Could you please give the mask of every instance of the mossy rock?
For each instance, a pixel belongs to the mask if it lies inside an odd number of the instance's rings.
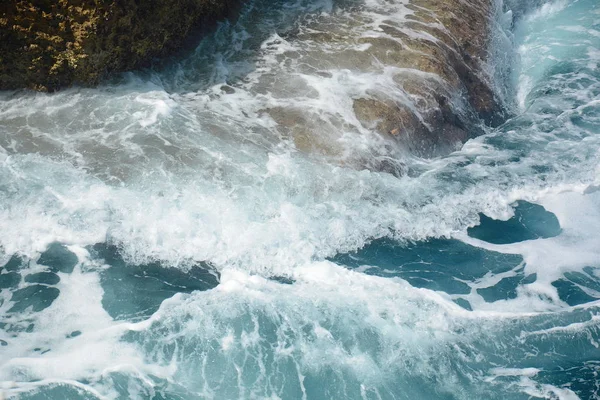
[[[214,21],[232,15],[239,5],[239,0],[3,0],[0,4],[0,90],[26,88],[43,91],[51,91],[74,84],[94,85],[110,74],[148,66],[153,59],[163,57],[177,50],[189,35],[214,25]]]

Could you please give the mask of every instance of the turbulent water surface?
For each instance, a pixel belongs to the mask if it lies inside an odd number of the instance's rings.
[[[157,71],[130,74],[96,89],[72,89],[49,95],[23,92],[0,94],[0,396],[30,399],[600,399],[600,4],[595,0],[514,1],[499,5],[493,24],[489,73],[513,116],[500,126],[435,159],[424,159],[361,125],[352,110],[352,99],[382,91],[399,101],[408,101],[394,82],[395,67],[358,53],[378,54],[357,39],[382,35],[381,21],[402,22],[410,12],[401,1],[257,0],[248,4],[235,24],[225,24],[201,42],[194,53]]]

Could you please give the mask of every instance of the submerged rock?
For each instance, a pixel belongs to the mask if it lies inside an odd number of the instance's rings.
[[[383,64],[401,68],[401,72],[395,74],[394,79],[406,96],[407,101],[403,103],[394,102],[386,93],[373,93],[370,99],[359,98],[355,100],[354,107],[357,118],[364,124],[400,141],[412,152],[421,156],[437,155],[452,150],[454,146],[482,133],[481,123],[497,127],[505,118],[505,111],[500,99],[495,95],[491,78],[487,73],[488,49],[493,11],[492,2],[488,0],[475,0],[467,2],[459,0],[413,0],[406,6],[411,12],[404,21],[384,20],[378,27],[384,34],[378,37],[360,38],[361,42],[370,45],[369,52]]]
[[[401,162],[406,152],[422,157],[439,156],[453,151],[469,139],[484,133],[486,126],[497,126],[506,119],[506,109],[496,90],[490,50],[495,9],[493,0],[408,0],[410,1],[367,2],[349,6],[342,5],[330,12],[309,18],[263,45],[264,49],[280,49],[271,56],[279,62],[272,78],[261,76],[262,93],[267,93],[276,101],[264,113],[272,118],[282,136],[291,138],[298,150],[326,155],[346,166],[401,174],[405,169]],[[362,140],[364,133],[379,132],[367,142]],[[330,97],[321,86],[335,92]],[[338,105],[329,105],[337,99]],[[385,162],[372,162],[376,158]]]
[[[0,90],[5,89],[29,88],[44,91],[50,91],[73,84],[93,85],[110,73],[129,70],[146,66],[153,58],[166,56],[178,48],[190,34],[212,24],[217,20],[232,14],[238,4],[238,0],[10,0],[3,0],[0,4]]]

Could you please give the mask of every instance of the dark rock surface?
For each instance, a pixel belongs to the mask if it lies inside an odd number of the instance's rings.
[[[165,56],[176,50],[190,34],[212,25],[218,20],[231,15],[238,6],[239,0],[10,0],[2,0],[0,4],[0,89],[29,88],[42,91],[51,91],[74,84],[93,85],[111,73],[129,70],[146,66],[155,58]]]

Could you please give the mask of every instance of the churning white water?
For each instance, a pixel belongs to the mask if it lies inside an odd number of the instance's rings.
[[[600,5],[594,0],[564,0],[499,4],[494,27],[489,71],[513,116],[500,126],[442,156],[426,160],[359,123],[351,103],[356,98],[382,92],[399,102],[412,102],[393,80],[400,69],[384,62],[385,49],[365,45],[360,38],[386,37],[380,26],[391,21],[400,27],[411,12],[402,1],[255,1],[246,6],[236,24],[225,24],[203,40],[193,54],[158,71],[130,73],[96,89],[75,88],[52,94],[21,92],[0,94],[0,266],[0,396],[28,399],[344,399],[591,399],[600,396],[600,39]]]

